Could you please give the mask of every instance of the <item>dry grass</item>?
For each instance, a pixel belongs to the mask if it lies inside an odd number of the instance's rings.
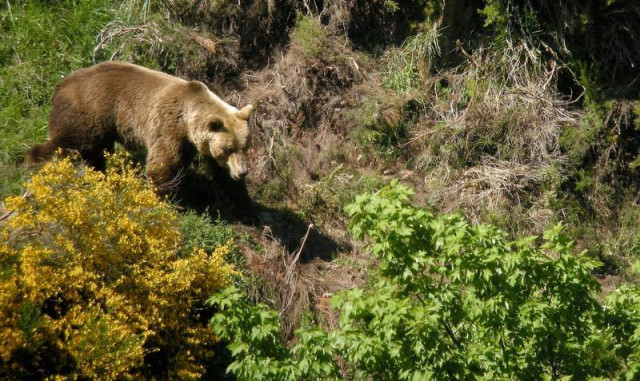
[[[539,52],[523,44],[511,46],[499,55],[480,49],[472,55],[467,54],[467,64],[434,77],[427,89],[427,99],[430,109],[412,130],[409,145],[414,156],[414,165],[425,177],[427,198],[441,210],[448,211],[462,209],[473,221],[480,221],[489,214],[508,215],[518,218],[534,232],[540,231],[549,223],[553,213],[545,199],[550,196],[544,190],[544,185],[553,182],[555,172],[561,169],[565,160],[560,150],[559,139],[564,127],[577,126],[582,114],[570,110],[570,104],[562,99],[555,89],[559,66],[554,63],[544,64]],[[522,209],[523,216],[512,215],[515,207]]]
[[[331,326],[335,312],[328,307],[328,297],[338,291],[360,285],[364,280],[366,264],[370,259],[365,256],[361,257],[356,253],[361,253],[360,248],[354,248],[350,256],[360,265],[356,266],[349,262],[340,261],[329,262],[318,258],[303,260],[307,246],[312,238],[315,227],[309,224],[305,235],[301,237],[295,249],[287,249],[287,245],[269,226],[265,226],[259,235],[251,231],[253,238],[257,240],[264,251],[259,253],[249,246],[240,247],[246,260],[246,267],[249,274],[249,296],[258,301],[266,302],[279,311],[283,335],[290,339],[304,315],[324,324]]]
[[[345,130],[345,110],[356,104],[357,87],[365,78],[364,65],[342,37],[336,35],[332,26],[323,26],[317,18],[308,17],[296,28],[307,28],[293,33],[293,38],[286,50],[274,56],[274,62],[264,69],[243,74],[246,91],[231,94],[232,103],[252,103],[257,106],[251,122],[254,134],[250,157],[253,163],[250,178],[255,200],[262,205],[263,231],[251,233],[265,251],[260,254],[249,248],[245,249],[253,296],[257,300],[267,301],[280,312],[285,337],[290,337],[304,315],[320,321],[331,322],[332,311],[327,306],[327,296],[342,287],[350,287],[361,282],[364,274],[344,275],[352,270],[351,266],[337,264],[329,259],[355,256],[360,252],[346,232],[347,221],[340,211],[346,200],[352,196],[347,190],[359,184],[356,175],[350,170],[358,155]]]
[[[352,87],[363,80],[364,76],[358,56],[350,50],[345,40],[332,35],[330,29],[320,25],[318,21],[309,20],[317,23],[318,35],[300,33],[306,38],[294,38],[287,51],[280,54],[272,65],[260,71],[244,74],[247,90],[242,94],[238,94],[238,103],[251,102],[258,105],[253,121],[255,134],[253,144],[254,171],[252,180],[261,185],[285,171],[290,178],[291,194],[301,194],[303,187],[332,172],[339,163],[355,159],[354,151],[345,147],[348,143],[344,129],[344,110],[354,104]],[[314,44],[314,51],[307,51],[308,44]]]
[[[553,216],[553,212],[547,200],[551,195],[542,191],[532,196],[531,192],[537,189],[548,179],[548,174],[554,171],[551,163],[530,163],[526,165],[508,161],[499,161],[487,156],[484,161],[465,170],[457,171],[442,184],[442,179],[428,179],[427,187],[430,201],[434,203],[443,212],[450,212],[462,209],[473,223],[486,222],[487,213],[494,213],[499,212],[507,214],[517,206],[523,207],[525,215],[523,223],[535,231],[543,230]]]
[[[144,19],[127,21],[115,20],[105,26],[98,36],[98,41],[93,50],[93,61],[116,60],[131,62],[173,73],[184,78],[201,80],[217,90],[228,87],[228,76],[239,72],[241,61],[239,50],[240,40],[235,36],[220,38],[213,33],[203,28]]]

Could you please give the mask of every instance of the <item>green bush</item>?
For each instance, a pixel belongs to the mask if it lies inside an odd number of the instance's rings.
[[[188,211],[180,215],[180,219],[179,223],[182,239],[180,247],[180,251],[181,255],[189,255],[195,248],[200,248],[208,252],[212,252],[218,247],[226,245],[235,238],[235,233],[232,226],[222,220],[218,220],[214,221],[207,213],[202,214],[198,214],[193,211]],[[236,264],[240,264],[242,256],[233,245],[227,259]]]
[[[352,235],[369,242],[368,247],[381,263],[372,284],[365,289],[354,289],[333,297],[332,303],[340,315],[338,327],[328,332],[312,326],[296,331],[296,344],[290,349],[280,340],[277,314],[262,305],[252,306],[237,291],[227,290],[211,299],[222,311],[212,319],[217,335],[231,340],[230,349],[235,359],[228,370],[240,379],[337,379],[344,376],[355,379],[540,379],[568,377],[573,379],[635,377],[638,367],[640,294],[637,287],[620,288],[603,302],[598,300],[599,284],[590,273],[600,264],[582,254],[574,254],[572,243],[558,225],[540,237],[529,237],[512,241],[505,232],[488,225],[471,225],[459,215],[436,216],[411,204],[411,190],[395,182],[376,193],[359,196],[347,209]],[[337,359],[342,359],[344,367],[340,370]]]
[[[404,94],[416,89],[417,86],[426,81],[434,61],[440,54],[440,48],[438,42],[440,36],[435,26],[430,30],[418,33],[410,37],[404,42],[400,48],[392,49],[388,50],[385,57],[385,68],[383,80],[383,84],[388,88],[400,94]]]

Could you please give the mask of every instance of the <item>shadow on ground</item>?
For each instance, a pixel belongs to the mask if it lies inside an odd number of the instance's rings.
[[[300,263],[306,263],[316,259],[327,261],[333,259],[339,251],[350,250],[349,243],[338,244],[334,239],[323,233],[314,226],[310,227],[311,222],[303,220],[300,216],[289,210],[268,207],[251,201],[245,185],[241,183],[230,183],[225,179],[217,181],[210,176],[190,170],[182,179],[179,188],[175,191],[174,200],[180,207],[194,210],[199,213],[209,213],[214,220],[219,218],[231,224],[241,224],[246,227],[252,228],[280,242],[289,253],[294,253],[302,247],[302,251],[300,255]]]

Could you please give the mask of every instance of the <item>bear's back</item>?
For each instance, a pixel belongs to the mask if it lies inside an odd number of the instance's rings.
[[[74,98],[79,101],[84,101],[102,97],[115,98],[127,97],[127,92],[138,98],[151,94],[156,94],[164,88],[170,86],[184,84],[184,80],[167,74],[124,62],[113,61],[101,63],[88,68],[81,69],[74,72],[62,80],[53,95],[54,99],[61,92],[65,92],[67,97]],[[99,102],[103,104],[111,103],[107,100]]]
[[[146,119],[153,118],[152,111],[158,109],[158,105],[165,102],[165,95],[183,91],[188,82],[180,78],[132,64],[114,61],[101,63],[88,68],[77,70],[61,81],[53,95],[53,108],[68,109],[81,113],[91,115],[95,119],[106,119],[117,120],[129,125],[146,123]]]
[[[98,137],[119,135],[119,139],[128,145],[142,147],[147,144],[154,136],[166,134],[158,132],[163,126],[169,133],[178,134],[175,128],[177,121],[167,117],[170,113],[175,120],[179,115],[180,104],[173,104],[167,100],[175,98],[175,94],[183,92],[188,88],[188,82],[180,78],[132,64],[121,62],[105,62],[72,73],[60,82],[53,95],[49,126],[50,137],[71,140],[93,141]],[[77,135],[73,140],[69,136],[70,131],[77,131]]]

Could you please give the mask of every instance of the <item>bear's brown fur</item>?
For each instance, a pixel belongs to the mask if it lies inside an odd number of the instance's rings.
[[[59,84],[52,98],[52,108],[49,120],[49,140],[30,149],[26,156],[31,164],[49,160],[58,148],[78,151],[81,157],[96,169],[103,170],[105,166],[104,151],[113,152],[115,142],[119,142],[129,149],[147,149],[146,174],[157,186],[170,182],[187,166],[197,152],[204,156],[212,157],[219,166],[226,167],[230,176],[235,180],[239,180],[247,174],[245,155],[249,138],[248,119],[253,106],[248,105],[240,110],[225,103],[200,82],[184,80],[167,74],[124,62],[105,62],[72,73]]]

